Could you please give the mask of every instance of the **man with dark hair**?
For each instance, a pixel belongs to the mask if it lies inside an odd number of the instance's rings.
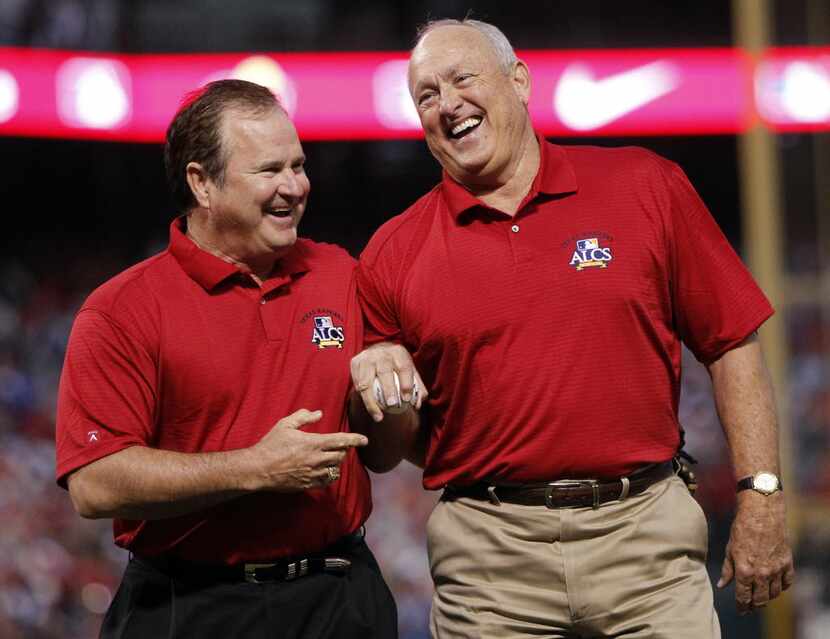
[[[350,431],[346,408],[349,392],[348,359],[362,347],[362,326],[354,282],[354,260],[340,248],[296,238],[310,188],[303,151],[292,123],[269,90],[248,82],[228,80],[210,83],[182,106],[169,127],[164,156],[169,182],[184,214],[171,223],[169,249],[115,276],[91,294],[75,319],[61,380],[57,421],[57,479],[84,518],[114,518],[115,542],[132,553],[124,578],[104,621],[101,637],[396,637],[396,605],[360,532],[371,508],[370,481],[354,449],[366,445],[366,437]]]
[[[707,366],[737,476],[737,509],[719,585],[734,579],[740,612],[765,605],[793,582],[792,558],[786,535],[784,497],[780,490],[777,427],[770,381],[754,331],[774,312],[728,243],[678,166],[643,149],[553,146],[535,133],[528,114],[531,74],[497,27],[473,20],[443,20],[422,30],[409,62],[409,86],[431,152],[445,170],[441,184],[379,229],[361,256],[357,278],[371,346],[352,361],[353,379],[373,417],[382,417],[370,386],[375,376],[398,372],[402,395],[409,396],[416,377],[401,349],[409,349],[431,395],[421,416],[377,425],[369,436],[403,440],[372,461],[369,468],[390,469],[403,453],[424,466],[424,487],[445,490],[427,525],[430,566],[435,584],[431,623],[434,636],[443,638],[544,636],[549,637],[713,638],[721,635],[706,568],[707,530],[705,518],[672,464],[681,442],[678,408],[682,341]]]

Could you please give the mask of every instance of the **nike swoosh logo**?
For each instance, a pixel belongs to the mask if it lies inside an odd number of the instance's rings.
[[[610,123],[673,91],[680,83],[680,77],[674,66],[666,61],[657,61],[597,80],[588,67],[582,64],[574,64],[565,69],[556,86],[553,103],[554,109],[561,121],[571,129],[582,131],[592,130]]]

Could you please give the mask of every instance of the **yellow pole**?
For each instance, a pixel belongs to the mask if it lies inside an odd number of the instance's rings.
[[[792,454],[786,376],[789,358],[784,323],[787,301],[785,288],[783,284],[780,164],[775,137],[756,119],[745,134],[739,136],[738,143],[742,207],[742,224],[747,261],[755,277],[778,311],[758,333],[775,387],[779,418],[782,466],[782,480],[785,487],[794,487],[791,469]],[[732,0],[733,31],[735,44],[756,57],[770,45],[771,0]],[[766,639],[793,639],[793,609],[791,597],[788,592],[764,610]],[[791,490],[788,495],[789,518],[791,538],[795,542],[794,527],[798,496]]]

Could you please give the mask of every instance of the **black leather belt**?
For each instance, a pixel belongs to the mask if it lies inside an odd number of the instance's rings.
[[[543,505],[549,508],[598,507],[604,503],[620,500],[641,493],[651,485],[676,473],[673,461],[669,461],[648,466],[633,473],[629,476],[607,481],[591,479],[565,479],[546,483],[511,486],[480,483],[462,487],[448,486],[441,499],[450,500],[460,497],[488,500],[497,505],[503,502],[524,505]]]
[[[293,557],[231,565],[189,561],[167,554],[151,557],[134,555],[133,560],[148,566],[172,578],[177,578],[187,581],[203,583],[216,582],[237,582],[262,583],[293,580],[302,576],[321,573],[344,574],[348,573],[351,567],[351,560],[345,556],[353,546],[364,542],[362,532],[357,532],[342,538],[319,553]]]

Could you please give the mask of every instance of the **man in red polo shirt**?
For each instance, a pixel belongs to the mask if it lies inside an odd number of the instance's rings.
[[[104,622],[101,637],[393,637],[398,634],[394,601],[360,532],[371,508],[369,479],[353,448],[366,445],[365,436],[350,432],[346,408],[350,385],[348,361],[362,346],[362,323],[356,295],[353,259],[340,248],[296,238],[310,187],[296,130],[269,90],[252,83],[232,80],[211,83],[182,107],[168,128],[165,155],[168,179],[184,215],[172,221],[169,249],[124,271],[91,294],[75,319],[62,373],[57,418],[57,478],[83,517],[114,517],[115,542],[133,555]]]
[[[430,24],[420,34],[409,63],[409,85],[430,150],[444,169],[443,182],[377,231],[359,260],[358,284],[370,342],[379,342],[352,361],[353,379],[372,415],[380,417],[369,386],[372,377],[398,370],[404,395],[409,395],[414,374],[401,351],[408,350],[431,395],[419,419],[375,426],[379,436],[407,440],[410,457],[423,464],[426,489],[446,489],[428,524],[428,547],[435,588],[431,624],[435,637],[598,636],[710,638],[721,635],[705,566],[707,531],[704,515],[671,465],[680,445],[679,405],[681,341],[708,367],[741,490],[720,586],[735,578],[739,611],[764,605],[792,583],[792,559],[785,532],[784,499],[779,489],[777,427],[770,382],[754,331],[774,312],[677,165],[640,148],[556,147],[535,134],[527,111],[531,76],[499,29],[483,22],[446,20]],[[399,451],[391,448],[383,466],[392,466]]]

